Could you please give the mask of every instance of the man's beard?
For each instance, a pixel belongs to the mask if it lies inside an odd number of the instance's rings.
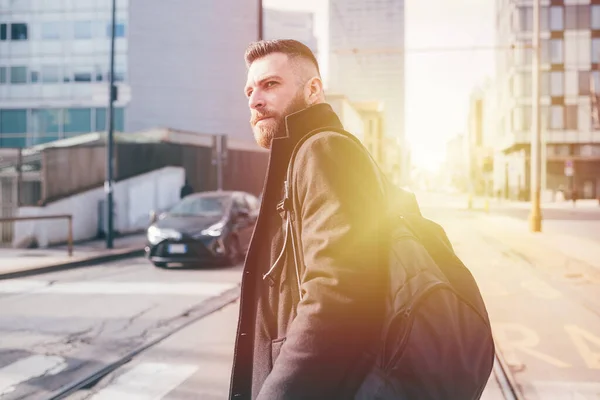
[[[266,108],[263,112],[252,115],[251,124],[256,142],[262,147],[270,150],[273,138],[280,136],[285,129],[285,117],[291,114],[302,110],[308,107],[309,105],[305,100],[301,91],[293,100],[281,115],[271,113]],[[256,126],[258,118],[270,117],[269,119]]]

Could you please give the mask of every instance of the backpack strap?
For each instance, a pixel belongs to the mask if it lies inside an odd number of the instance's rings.
[[[311,137],[319,133],[326,132],[335,132],[344,135],[352,140],[367,154],[373,165],[377,175],[380,180],[380,186],[385,196],[391,184],[373,157],[364,146],[359,139],[345,130],[333,127],[323,127],[312,131],[307,134],[297,143],[292,152],[286,173],[286,179],[284,183],[284,197],[278,206],[278,211],[285,215],[285,225],[284,230],[286,237],[282,251],[282,255],[286,248],[285,244],[289,238],[291,244],[295,267],[296,279],[300,302],[303,297],[301,286],[300,271],[300,264],[302,259],[299,240],[297,237],[298,232],[294,224],[294,215],[292,191],[292,177],[294,162],[298,151],[303,144]]]

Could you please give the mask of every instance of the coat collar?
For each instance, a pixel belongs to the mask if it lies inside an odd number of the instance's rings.
[[[343,129],[342,123],[329,104],[325,103],[320,103],[291,114],[285,117],[285,131],[282,136],[274,138],[273,148],[278,147],[285,142],[284,147],[292,147],[308,133],[316,129],[326,127],[331,127]]]

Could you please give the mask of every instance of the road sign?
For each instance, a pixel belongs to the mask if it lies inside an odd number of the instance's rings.
[[[566,160],[565,163],[564,172],[565,176],[570,177],[572,177],[574,173],[574,169],[573,162],[572,160]]]

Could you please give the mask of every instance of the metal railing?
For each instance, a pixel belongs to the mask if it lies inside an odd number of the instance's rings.
[[[60,214],[56,215],[32,216],[16,217],[0,218],[0,223],[7,222],[29,221],[34,220],[39,220],[62,219],[67,219],[68,225],[67,250],[70,257],[73,255],[73,225],[72,221],[73,219],[72,215],[68,214]]]

